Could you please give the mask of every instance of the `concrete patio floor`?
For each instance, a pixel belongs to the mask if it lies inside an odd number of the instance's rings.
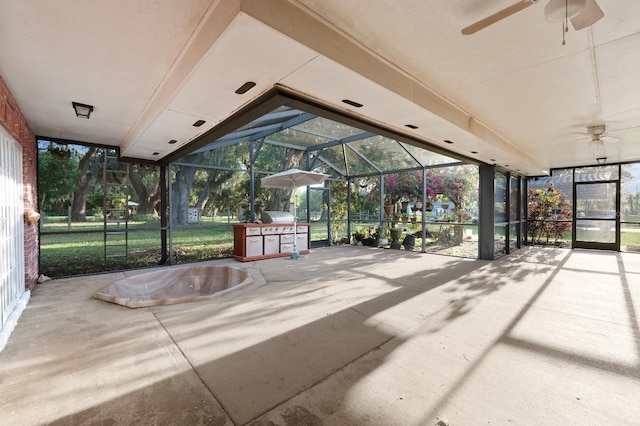
[[[317,248],[298,261],[282,258],[244,264],[228,260],[210,262],[248,268],[257,280],[255,284],[205,302],[132,309],[91,298],[94,292],[118,278],[149,271],[137,271],[55,280],[39,285],[0,357],[0,425],[156,424],[161,425],[434,425],[443,420],[453,425],[572,425],[640,425],[640,255],[530,247],[492,262],[360,247]]]

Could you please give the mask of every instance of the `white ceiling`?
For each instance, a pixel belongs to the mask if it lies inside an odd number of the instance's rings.
[[[160,160],[221,122],[276,85],[326,105],[485,162],[536,176],[554,167],[595,164],[595,151],[586,134],[587,125],[606,124],[607,134],[618,139],[603,146],[609,162],[640,160],[640,35],[640,2],[636,0],[597,0],[606,16],[585,31],[568,31],[564,47],[560,25],[544,21],[544,0],[475,34],[463,36],[460,29],[519,0],[456,0],[440,1],[406,0],[117,0],[91,3],[83,0],[19,1],[0,0],[0,74],[11,90],[36,135],[119,146],[124,157]],[[90,120],[76,118],[71,107],[72,100],[96,106]],[[233,92],[247,80],[258,85],[242,96]],[[345,105],[341,99],[351,99],[364,105],[361,109]],[[207,123],[198,129],[191,124],[200,118]],[[420,128],[411,131],[404,124],[414,124]]]

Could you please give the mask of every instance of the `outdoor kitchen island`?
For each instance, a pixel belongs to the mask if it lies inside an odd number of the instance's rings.
[[[296,247],[299,254],[305,254],[309,253],[309,223],[298,222],[297,224],[291,223],[275,223],[263,224],[249,223],[233,224],[234,232],[234,246],[233,257],[237,260],[242,262],[289,256],[294,251],[294,237],[296,241]]]

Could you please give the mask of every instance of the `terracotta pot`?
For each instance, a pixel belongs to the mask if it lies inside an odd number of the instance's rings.
[[[396,207],[392,204],[388,204],[390,205],[384,205],[384,211],[387,216],[391,216],[392,215],[394,211],[394,207]]]

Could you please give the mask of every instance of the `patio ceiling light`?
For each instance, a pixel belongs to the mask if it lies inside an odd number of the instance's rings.
[[[342,102],[346,104],[350,105],[354,107],[359,108],[363,106],[363,104],[359,103],[349,99],[343,99]]]
[[[237,89],[235,91],[236,94],[243,94],[247,92],[256,85],[256,83],[251,81],[248,81],[245,83]]]
[[[89,119],[91,114],[93,111],[94,107],[91,105],[76,102],[72,102],[73,107],[75,111],[77,117],[88,119]]]

